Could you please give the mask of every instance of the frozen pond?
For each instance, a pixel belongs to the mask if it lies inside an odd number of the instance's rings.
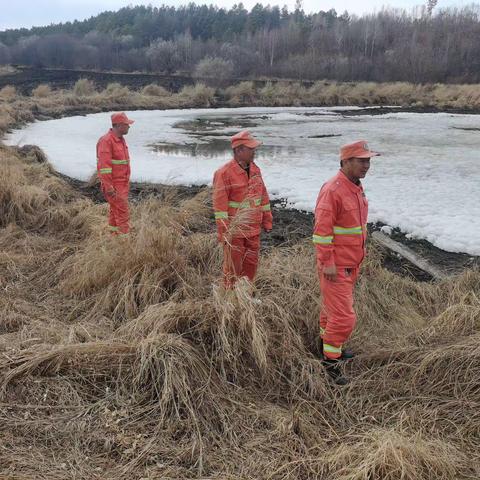
[[[132,161],[132,180],[174,184],[210,184],[214,170],[231,158],[228,138],[245,127],[265,143],[256,158],[272,197],[286,198],[292,207],[312,211],[322,183],[336,173],[339,165],[338,154],[340,145],[361,139],[366,139],[372,149],[380,151],[383,156],[372,160],[370,172],[364,183],[370,202],[370,221],[382,221],[446,250],[480,255],[480,115],[396,113],[366,115],[350,108],[239,108],[241,109],[145,111],[126,112],[136,121],[127,137]],[[64,174],[85,180],[94,172],[96,165],[95,145],[97,140],[109,128],[109,114],[103,113],[34,123],[9,135],[6,140],[8,144],[35,144],[44,149],[54,167]]]

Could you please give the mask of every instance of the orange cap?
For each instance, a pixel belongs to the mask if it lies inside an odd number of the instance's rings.
[[[263,143],[254,138],[249,132],[245,130],[238,133],[231,138],[231,145],[233,149],[239,146],[244,145],[252,149],[256,148]]]
[[[340,152],[340,156],[341,160],[347,160],[351,158],[370,158],[376,156],[380,156],[380,153],[376,152],[370,151],[367,142],[363,140],[361,140],[354,143],[342,146]]]
[[[126,124],[130,125],[134,123],[134,120],[129,119],[125,113],[123,112],[119,112],[121,113],[115,113],[111,115],[111,117],[112,125],[119,124]]]

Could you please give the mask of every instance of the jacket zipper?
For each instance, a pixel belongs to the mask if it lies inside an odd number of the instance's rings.
[[[360,224],[362,231],[362,262],[365,257],[365,234],[363,230],[363,225],[362,211],[360,202],[358,194],[356,193],[355,195],[356,197],[359,210],[359,217],[361,225]]]

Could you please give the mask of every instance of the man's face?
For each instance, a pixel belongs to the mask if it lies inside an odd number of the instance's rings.
[[[354,157],[344,162],[346,172],[349,176],[360,179],[365,177],[370,167],[370,158],[358,158]]]
[[[238,161],[245,162],[243,163],[249,164],[254,160],[255,154],[255,150],[254,148],[250,148],[244,145],[240,145],[235,151],[235,155]]]
[[[123,123],[119,123],[115,125],[114,126],[114,127],[118,134],[123,136],[124,135],[128,134],[130,127],[130,125],[128,124]]]

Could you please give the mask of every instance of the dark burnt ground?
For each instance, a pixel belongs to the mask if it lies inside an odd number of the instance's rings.
[[[301,241],[309,240],[312,234],[314,222],[314,217],[311,213],[285,208],[285,202],[277,200],[272,202],[274,221],[273,231],[262,236],[262,248],[266,249],[292,246]],[[405,245],[447,273],[456,274],[467,268],[480,268],[480,258],[465,254],[446,252],[423,240],[408,239],[403,233],[395,229],[392,235],[393,239]],[[130,197],[132,202],[137,202],[150,196],[161,198],[176,198],[180,200],[191,198],[207,187],[203,186],[175,186],[141,183],[131,183]],[[396,254],[386,249],[378,247],[382,253],[382,263],[385,268],[400,275],[409,277],[419,281],[432,281],[431,276]],[[87,183],[58,174],[76,189],[97,203],[105,201],[98,185],[93,182]],[[379,230],[382,224],[369,224],[369,231]],[[212,234],[215,230],[215,225],[212,218]]]
[[[39,85],[47,83],[54,89],[71,89],[79,78],[86,78],[94,82],[97,87],[103,89],[110,83],[119,83],[137,89],[141,88],[152,83],[156,83],[173,92],[178,92],[183,87],[187,85],[192,85],[196,82],[190,77],[186,76],[160,75],[144,73],[138,74],[97,72],[78,70],[67,70],[45,69],[22,67],[16,67],[18,71],[14,73],[2,75],[0,77],[0,88],[9,85],[14,85],[21,94],[29,95],[31,91]]]
[[[198,81],[207,80],[202,78],[196,79],[187,75],[170,75],[149,73],[98,72],[86,70],[51,69],[19,66],[15,66],[16,72],[0,75],[0,88],[9,85],[14,85],[20,93],[27,95],[39,85],[48,83],[53,89],[71,89],[79,78],[86,78],[94,82],[97,87],[103,89],[110,83],[114,82],[135,89],[140,89],[152,83],[160,85],[170,91],[176,93],[185,86],[194,84]],[[268,80],[252,80],[260,89],[266,84]],[[312,86],[313,81],[304,80],[299,83],[305,86]],[[232,79],[232,83],[237,83],[246,79]],[[275,83],[280,80],[272,79],[270,83]]]

